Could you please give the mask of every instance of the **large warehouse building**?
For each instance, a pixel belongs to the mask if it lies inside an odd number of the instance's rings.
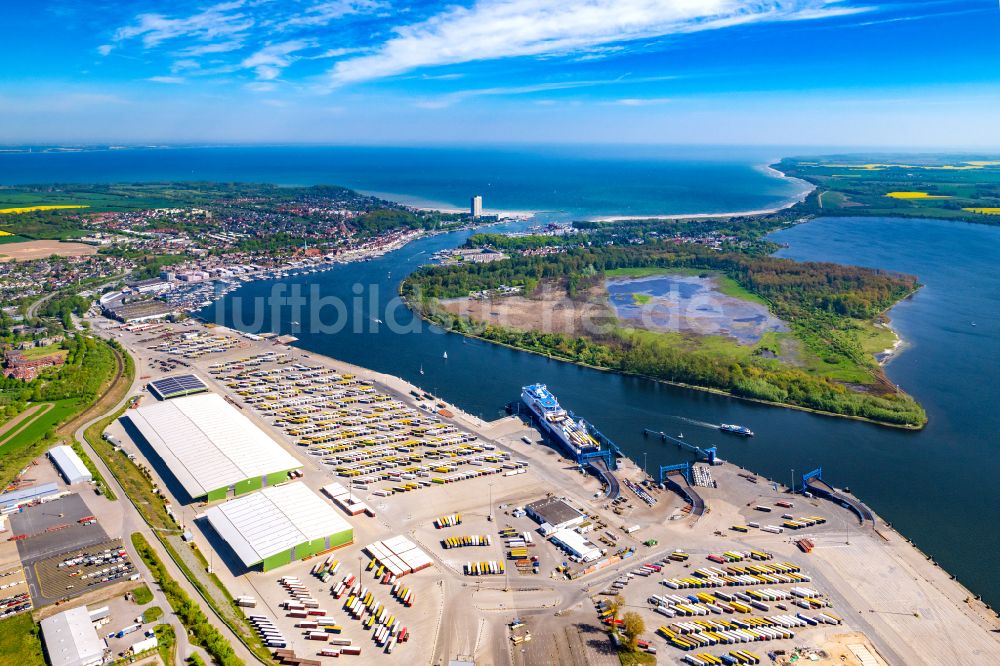
[[[303,467],[301,463],[234,407],[217,394],[203,393],[151,404],[128,412],[122,419],[127,427],[131,423],[133,437],[141,437],[159,456],[192,499],[219,500],[230,494],[240,495],[287,480],[289,471]]]
[[[98,636],[86,606],[80,606],[62,612],[42,620],[40,624],[49,661],[54,666],[98,666],[104,662],[104,643]]]
[[[270,488],[211,507],[204,513],[205,517],[222,540],[226,541],[247,568],[260,567],[266,571],[315,554],[353,542],[353,528],[332,506],[299,481]]]

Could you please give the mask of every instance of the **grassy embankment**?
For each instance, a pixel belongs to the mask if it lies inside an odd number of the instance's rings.
[[[141,606],[153,601],[153,595],[147,585],[143,584],[132,591],[133,598],[133,602]]]
[[[241,666],[244,662],[238,658],[226,639],[216,628],[211,625],[197,603],[188,596],[176,581],[171,578],[164,565],[154,550],[140,533],[132,533],[131,538],[132,544],[139,556],[149,569],[155,582],[163,592],[175,614],[190,634],[193,643],[205,649],[210,655],[217,666]]]
[[[43,407],[13,426],[0,437],[0,487],[6,486],[19,472],[46,449],[62,440],[72,442],[73,431],[94,414],[99,413],[106,401],[124,393],[128,386],[121,387],[122,374],[117,362],[115,349],[104,341],[78,336],[64,366],[60,366],[56,373],[36,380],[25,389],[17,389],[10,392],[26,391],[29,397],[36,398],[35,404],[45,401]],[[84,453],[81,457],[94,476],[96,484],[104,491],[107,487],[94,465]],[[14,404],[32,404],[18,402],[25,397],[14,398]],[[78,453],[83,453],[82,449],[75,447]]]
[[[40,636],[40,628],[33,620],[30,613],[23,613],[0,620],[0,664],[14,666],[46,666]]]

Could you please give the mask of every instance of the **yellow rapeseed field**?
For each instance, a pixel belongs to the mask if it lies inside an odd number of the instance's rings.
[[[805,165],[818,166],[830,168],[843,168],[876,171],[892,168],[899,168],[929,170],[967,170],[980,169],[986,166],[997,166],[1000,162],[989,162],[981,161],[979,162],[967,162],[957,165],[919,165],[901,164],[897,163],[893,164],[874,163],[866,164],[839,164],[801,163]]]
[[[89,208],[85,205],[43,205],[41,206],[36,206],[9,208],[0,209],[0,214],[17,214],[29,212],[66,209],[70,209]]]
[[[897,199],[941,199],[952,198],[944,195],[931,195],[925,192],[918,192],[899,191],[895,192],[889,192],[884,196]]]
[[[0,231],[0,237],[8,236],[12,236],[13,234],[9,232],[1,230]]]
[[[963,210],[971,212],[976,213],[991,215],[1000,215],[1000,207],[987,207],[983,208],[963,208]]]

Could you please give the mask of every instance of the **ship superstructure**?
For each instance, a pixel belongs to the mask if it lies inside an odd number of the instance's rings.
[[[521,398],[525,405],[530,409],[544,429],[576,460],[581,460],[589,454],[601,451],[601,444],[592,432],[592,428],[582,419],[574,419],[559,403],[553,394],[541,383],[523,387]]]

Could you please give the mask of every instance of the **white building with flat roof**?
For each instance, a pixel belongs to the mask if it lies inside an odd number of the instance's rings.
[[[42,633],[51,666],[98,666],[103,662],[105,646],[104,642],[99,638],[91,620],[90,614],[86,606],[79,606],[52,616],[41,621]]]
[[[470,214],[473,219],[478,219],[482,216],[483,208],[483,198],[479,195],[471,197],[470,208]]]
[[[92,474],[87,468],[78,454],[70,446],[62,445],[53,448],[48,453],[50,458],[68,484],[72,484],[92,481]]]
[[[551,534],[550,539],[556,544],[583,562],[589,562],[598,559],[602,556],[601,550],[594,544],[589,541],[582,535],[570,529],[562,529]]]

